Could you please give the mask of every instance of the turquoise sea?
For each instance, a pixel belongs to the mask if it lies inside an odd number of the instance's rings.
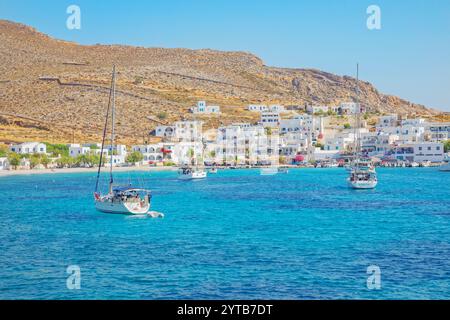
[[[166,214],[164,220],[98,213],[94,208],[92,196],[95,178],[92,173],[0,177],[0,299],[441,299],[450,299],[450,175],[431,168],[379,169],[379,187],[375,190],[353,190],[346,187],[347,173],[342,169],[297,169],[275,176],[260,176],[258,170],[225,170],[202,181],[177,181],[176,172],[132,173],[142,179],[145,186],[153,190],[152,209]],[[81,272],[81,289],[71,291],[66,285],[68,265],[78,265]],[[379,266],[381,273],[381,290],[367,289],[367,268],[371,265]],[[128,173],[118,173],[118,177],[125,177]]]

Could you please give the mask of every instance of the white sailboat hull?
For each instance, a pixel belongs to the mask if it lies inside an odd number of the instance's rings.
[[[99,200],[95,200],[95,206],[97,210],[106,213],[119,214],[146,215],[150,209],[150,203],[144,204],[139,203],[141,202],[135,202],[131,203],[127,202],[115,202]]]
[[[450,172],[450,163],[447,163],[439,167],[439,171],[446,172]]]
[[[377,180],[361,181],[351,181],[349,180],[348,182],[350,187],[354,188],[355,189],[373,189],[377,186],[378,182]]]

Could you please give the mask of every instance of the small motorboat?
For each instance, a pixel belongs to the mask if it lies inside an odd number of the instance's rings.
[[[260,175],[274,175],[278,174],[278,168],[276,167],[270,167],[266,168],[261,168],[260,171]]]
[[[207,177],[207,173],[205,170],[197,168],[185,167],[181,168],[180,168],[178,174],[179,172],[178,179],[181,180],[193,180],[204,179]]]

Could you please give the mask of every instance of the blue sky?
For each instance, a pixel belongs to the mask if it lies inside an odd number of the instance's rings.
[[[428,106],[450,111],[450,0],[370,0],[276,0],[150,0],[146,1],[92,0],[40,0],[0,0],[0,18],[28,24],[54,37],[86,44],[104,43],[125,44],[152,47],[178,47],[249,51],[261,57],[267,65],[287,67],[315,68],[341,75],[354,75],[356,62],[360,62],[361,78],[374,84],[382,92],[396,95]],[[376,3],[381,9],[382,30],[368,30],[366,26],[366,7]],[[67,30],[66,25],[66,8],[73,3],[81,8],[81,30]]]

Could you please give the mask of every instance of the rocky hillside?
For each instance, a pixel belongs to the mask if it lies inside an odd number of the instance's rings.
[[[155,127],[156,122],[148,118],[169,122],[190,116],[187,111],[199,98],[221,106],[223,113],[220,117],[209,117],[204,119],[209,127],[234,121],[256,121],[256,115],[244,110],[248,103],[279,103],[285,105],[330,104],[355,100],[355,78],[343,77],[316,70],[276,68],[265,66],[263,61],[250,53],[206,50],[171,49],[100,45],[86,46],[53,39],[27,26],[0,19],[0,140],[13,140],[30,139],[33,135],[42,140],[68,141],[73,138],[84,140],[98,139],[107,103],[112,64],[116,64],[118,72],[117,90],[118,128],[120,138],[124,140],[138,140]],[[380,93],[370,83],[360,81],[361,99],[372,111],[432,115],[437,112],[423,106]]]

